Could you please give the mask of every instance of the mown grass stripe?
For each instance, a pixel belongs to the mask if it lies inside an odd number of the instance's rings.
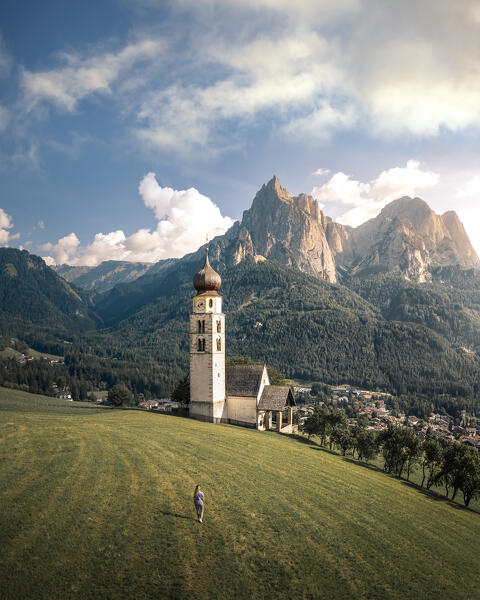
[[[10,553],[0,565],[0,594],[6,598],[334,598],[474,598],[480,584],[477,562],[480,551],[479,515],[426,495],[396,479],[289,438],[226,426],[216,426],[177,418],[136,412],[81,410],[48,400],[43,406],[37,396],[31,406],[27,396],[7,399],[8,410],[1,411],[5,394],[0,390],[0,432],[13,422],[16,434],[1,435],[0,475],[9,474],[9,487],[0,493],[0,542]],[[192,500],[193,486],[199,482],[206,491],[205,525],[196,523]],[[26,451],[12,455],[10,448],[20,443]],[[29,483],[29,473],[37,478]]]

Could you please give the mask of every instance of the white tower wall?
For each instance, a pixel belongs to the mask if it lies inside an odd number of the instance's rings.
[[[221,311],[221,297],[215,293],[208,294],[204,293],[193,297],[193,312],[190,316],[189,332],[190,342],[190,416],[197,419],[213,422],[228,421],[225,385],[225,317]]]

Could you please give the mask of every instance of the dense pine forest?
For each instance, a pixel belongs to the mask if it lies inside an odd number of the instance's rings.
[[[448,268],[432,270],[432,282],[412,283],[390,272],[345,280],[340,284],[331,284],[274,261],[256,262],[249,257],[239,264],[222,270],[224,305],[227,318],[227,356],[246,356],[267,362],[290,378],[334,384],[345,383],[369,389],[387,391],[402,397],[404,402],[422,401],[438,407],[468,408],[477,413],[480,382],[479,338],[480,312],[480,282],[476,271]],[[167,396],[188,369],[187,325],[193,293],[191,278],[199,266],[195,261],[165,264],[157,272],[128,284],[121,284],[103,294],[75,289],[54,273],[39,258],[17,250],[3,249],[0,254],[1,312],[2,348],[9,348],[12,337],[39,351],[63,356],[65,364],[56,373],[48,363],[15,366],[3,351],[1,382],[49,394],[49,381],[67,380],[78,399],[84,399],[88,390],[109,389],[122,381],[134,392],[157,397]]]

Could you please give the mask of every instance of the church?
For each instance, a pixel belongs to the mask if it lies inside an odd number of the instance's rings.
[[[206,247],[205,265],[194,277],[193,282],[196,293],[193,299],[193,307],[189,325],[190,359],[190,418],[217,423],[227,423],[264,430],[272,429],[284,433],[292,433],[294,429],[292,418],[295,401],[291,388],[287,386],[270,385],[268,373],[265,365],[257,364],[238,364],[226,366],[225,356],[226,334],[226,325],[225,316],[222,312],[222,298],[218,291],[221,285],[221,276],[210,266]]]

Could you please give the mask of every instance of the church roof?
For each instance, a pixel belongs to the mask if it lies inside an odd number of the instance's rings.
[[[228,396],[249,397],[257,397],[261,383],[264,369],[264,364],[244,365],[246,364],[226,365],[226,391]]]
[[[205,263],[203,267],[194,277],[193,284],[198,293],[213,291],[214,292],[218,291],[221,285],[221,276],[210,266],[208,255],[208,248],[207,246],[206,251]]]
[[[290,386],[269,385],[264,387],[258,406],[258,410],[267,410],[278,411],[283,410],[287,406],[295,406],[295,401]]]

